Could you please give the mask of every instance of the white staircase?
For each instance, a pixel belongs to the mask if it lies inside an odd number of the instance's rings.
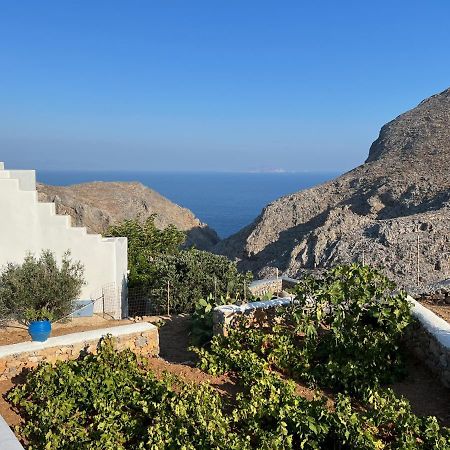
[[[43,249],[50,249],[59,259],[65,251],[70,250],[72,259],[81,261],[84,265],[86,282],[80,299],[90,299],[93,292],[97,292],[104,286],[116,285],[117,298],[110,313],[117,319],[127,315],[126,281],[127,273],[127,238],[105,238],[97,234],[87,234],[85,227],[71,227],[71,216],[57,215],[54,204],[38,202],[34,170],[5,170],[4,164],[0,162],[0,268],[9,262],[20,263],[28,252],[38,255]],[[102,312],[102,304],[99,302],[94,305],[94,312]]]

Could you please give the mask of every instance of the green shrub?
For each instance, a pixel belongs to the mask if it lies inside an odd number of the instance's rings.
[[[140,278],[139,282],[130,286],[131,297],[137,291],[142,298],[151,298],[155,312],[165,312],[167,303],[167,289],[169,285],[170,310],[175,313],[192,313],[195,309],[195,303],[201,298],[205,298],[212,292],[216,298],[225,297],[244,298],[244,289],[246,289],[245,295],[249,296],[248,285],[251,279],[251,273],[243,274],[238,271],[235,263],[225,257],[194,249],[180,251],[174,254],[160,254],[153,257],[144,276]]]
[[[109,337],[100,344],[97,355],[85,355],[74,361],[59,362],[53,367],[49,364],[43,364],[28,374],[24,384],[14,388],[7,397],[18,409],[24,419],[19,434],[28,441],[29,449],[76,450],[100,449],[109,450],[167,449],[236,450],[263,449],[349,449],[362,450],[393,449],[448,449],[450,444],[449,429],[441,428],[434,418],[418,418],[412,414],[407,402],[394,396],[390,391],[381,393],[368,391],[364,402],[354,406],[349,397],[341,395],[337,399],[334,411],[327,409],[324,398],[320,397],[310,400],[296,395],[294,382],[282,380],[279,375],[262,368],[256,375],[248,373],[241,378],[241,390],[233,400],[222,396],[209,385],[185,383],[167,375],[160,381],[128,350],[116,352],[111,341]],[[255,356],[248,353],[241,356],[242,366],[249,368],[255,363]]]
[[[395,286],[376,270],[355,265],[337,267],[330,270],[321,279],[305,278],[296,287],[297,301],[291,308],[280,309],[275,325],[266,329],[254,328],[244,322],[237,325],[235,329],[230,331],[227,338],[214,337],[211,350],[222,363],[235,370],[234,355],[244,351],[250,351],[261,357],[278,370],[314,384],[354,393],[367,387],[375,387],[390,381],[402,372],[402,354],[400,350],[401,338],[411,320],[410,309],[404,292],[391,293]]]
[[[303,332],[305,336],[302,354],[305,364],[300,363],[298,368],[301,372],[310,371],[315,379],[323,384],[351,391],[368,386],[373,387],[390,381],[403,370],[401,340],[412,319],[406,293],[400,290],[396,291],[396,286],[377,270],[369,267],[355,264],[348,266],[338,266],[326,272],[322,278],[316,279],[309,277],[302,280],[296,287],[297,303],[293,309],[284,314],[285,329],[293,343]]]
[[[22,264],[8,264],[0,274],[0,303],[5,312],[7,317],[14,318],[26,323],[35,320],[50,320],[59,319],[73,312],[73,302],[79,295],[84,282],[83,277],[83,267],[80,262],[71,262],[69,251],[63,255],[61,265],[57,263],[54,255],[48,250],[44,250],[38,258],[30,254],[26,256]]]
[[[128,280],[130,287],[138,285],[152,276],[152,260],[156,255],[167,254],[173,254],[178,252],[181,244],[185,241],[185,233],[177,229],[174,225],[170,225],[162,230],[157,228],[154,222],[156,215],[152,215],[142,222],[137,219],[127,220],[121,223],[110,227],[107,233],[108,236],[119,237],[127,237],[128,241],[128,263],[129,275]]]
[[[185,234],[171,225],[162,230],[158,229],[154,223],[155,216],[151,216],[143,224],[137,220],[128,220],[118,225],[111,227],[108,234],[112,236],[124,236],[128,238],[129,284],[130,312],[134,310],[133,302],[140,303],[151,301],[151,313],[165,313],[167,309],[167,298],[169,295],[169,310],[174,313],[193,312],[195,308],[195,303],[198,299],[207,297],[210,293],[214,293],[215,298],[226,297],[244,297],[244,287],[251,279],[251,275],[239,273],[236,265],[225,257],[192,248],[187,250],[179,249],[185,238]]]
[[[231,297],[223,297],[215,298],[213,294],[209,294],[207,297],[199,299],[195,303],[195,308],[191,317],[191,340],[193,345],[203,345],[211,340],[213,336],[213,311],[215,307],[228,304],[234,304],[238,302],[238,299]]]
[[[15,388],[8,395],[9,400],[18,407],[25,420],[20,434],[30,442],[32,449],[72,450],[97,449],[123,450],[142,449],[208,449],[219,448],[242,449],[247,448],[244,440],[236,435],[231,428],[232,421],[224,410],[220,397],[217,392],[207,385],[194,386],[180,382],[168,376],[161,381],[157,380],[152,372],[140,365],[135,355],[129,350],[118,352],[113,348],[112,341],[108,338],[102,342],[97,355],[88,355],[81,357],[77,361],[57,362],[55,366],[44,364],[29,374],[24,385]]]

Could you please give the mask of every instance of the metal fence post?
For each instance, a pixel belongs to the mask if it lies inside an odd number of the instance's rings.
[[[170,316],[170,281],[167,281],[167,316]]]

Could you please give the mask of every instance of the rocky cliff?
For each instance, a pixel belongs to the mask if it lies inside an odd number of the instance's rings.
[[[240,266],[263,276],[273,272],[276,267],[291,276],[297,276],[303,271],[323,268],[340,263],[359,261],[380,267],[391,277],[411,291],[421,291],[431,284],[450,277],[450,88],[425,100],[416,107],[383,126],[377,139],[371,146],[367,160],[364,164],[330,182],[281,198],[267,206],[252,224],[217,245],[214,250],[239,261]]]
[[[194,245],[200,249],[208,249],[219,241],[216,232],[203,223],[189,210],[173,203],[155,191],[137,182],[94,182],[68,186],[53,186],[38,184],[37,188],[40,201],[56,203],[57,214],[66,214],[71,216],[74,225],[87,227],[88,231],[103,234],[109,226],[127,219],[137,218],[144,219],[156,213],[155,225],[162,228],[172,224],[187,233],[187,245]]]

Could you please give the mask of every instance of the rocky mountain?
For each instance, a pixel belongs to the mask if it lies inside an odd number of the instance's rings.
[[[324,268],[340,263],[359,261],[383,268],[386,274],[413,292],[426,290],[427,286],[450,277],[450,88],[423,101],[416,107],[383,126],[377,139],[372,145],[365,163],[330,182],[280,198],[266,207],[253,223],[229,238],[218,243],[214,251],[238,260],[241,268],[248,269],[261,276],[268,275],[278,268],[290,276],[297,276],[304,271]]]
[[[187,233],[187,245],[194,245],[200,249],[208,249],[219,241],[216,232],[203,223],[189,210],[173,203],[155,191],[137,182],[93,182],[67,186],[52,186],[41,184],[37,186],[39,200],[45,202],[55,202],[57,213],[70,215],[74,225],[87,227],[88,231],[103,234],[109,226],[127,219],[137,218],[145,219],[151,215],[156,214],[155,224],[162,229],[171,223]]]

